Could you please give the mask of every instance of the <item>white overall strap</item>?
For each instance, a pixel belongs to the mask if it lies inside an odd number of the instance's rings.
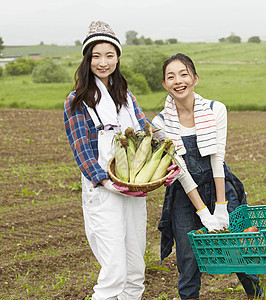
[[[98,162],[105,171],[107,171],[107,167],[108,163],[112,156],[114,156],[114,147],[113,138],[115,134],[115,130],[102,130],[101,127],[103,126],[94,110],[91,108],[83,101],[84,104],[89,113],[91,118],[94,123],[96,129],[97,127],[100,129],[98,133],[98,150],[99,154],[98,158]]]
[[[88,106],[83,100],[83,103],[87,109],[89,114],[90,114],[92,121],[93,121],[96,128],[99,127],[101,127],[102,124],[100,122],[98,117],[95,112],[92,108],[88,107]]]

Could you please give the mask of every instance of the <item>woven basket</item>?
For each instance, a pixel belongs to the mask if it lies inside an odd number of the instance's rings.
[[[125,187],[128,187],[130,191],[134,192],[137,191],[149,192],[154,190],[158,188],[163,185],[166,179],[169,174],[173,173],[173,171],[171,171],[164,177],[160,179],[153,182],[150,182],[141,184],[125,182],[116,177],[115,168],[115,157],[112,157],[109,162],[108,165],[108,173],[110,177],[117,185]]]

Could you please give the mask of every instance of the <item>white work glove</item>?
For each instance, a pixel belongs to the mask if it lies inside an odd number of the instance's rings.
[[[164,183],[164,186],[168,186],[172,184],[178,177],[179,172],[180,174],[181,168],[179,166],[174,163],[169,167],[168,167],[167,171],[175,170],[174,171],[174,172],[168,176]]]
[[[213,215],[217,218],[219,222],[221,227],[227,229],[229,226],[229,214],[227,209],[227,205],[228,201],[224,202],[216,202],[215,204],[215,208],[214,213]]]
[[[104,185],[104,189],[105,188],[110,191],[117,194],[122,194],[127,196],[144,197],[148,194],[141,191],[134,192],[130,192],[128,187],[123,187],[119,186],[113,182],[109,179],[109,181],[108,179]]]
[[[223,228],[220,224],[216,216],[210,214],[209,210],[206,206],[196,212],[198,216],[199,216],[202,223],[207,229],[208,231],[212,231],[215,229],[219,230]]]

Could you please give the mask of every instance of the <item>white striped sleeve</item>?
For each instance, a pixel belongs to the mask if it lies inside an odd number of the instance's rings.
[[[164,137],[162,138],[166,138],[165,135],[165,131],[164,114],[164,110],[163,110],[153,118],[152,122],[157,129],[160,129],[160,134]]]
[[[213,111],[215,116],[217,132],[217,154],[212,154],[211,157],[211,164],[213,172],[213,177],[225,177],[223,165],[225,156],[226,139],[227,135],[227,112],[226,107],[223,103],[216,101],[214,102]]]

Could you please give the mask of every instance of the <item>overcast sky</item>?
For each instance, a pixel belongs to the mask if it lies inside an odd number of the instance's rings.
[[[139,37],[143,35],[145,39],[149,37],[153,40],[160,39],[176,38],[181,42],[218,42],[219,37],[227,37],[232,33],[241,37],[243,42],[252,36],[259,36],[262,40],[266,40],[266,0],[167,0],[47,0],[2,0],[0,7],[0,33],[5,45],[36,45],[42,41],[46,44],[73,45],[77,39],[82,42],[88,31],[88,27],[91,21],[100,20],[109,23],[123,44],[125,40],[125,32],[132,30],[136,31]]]

